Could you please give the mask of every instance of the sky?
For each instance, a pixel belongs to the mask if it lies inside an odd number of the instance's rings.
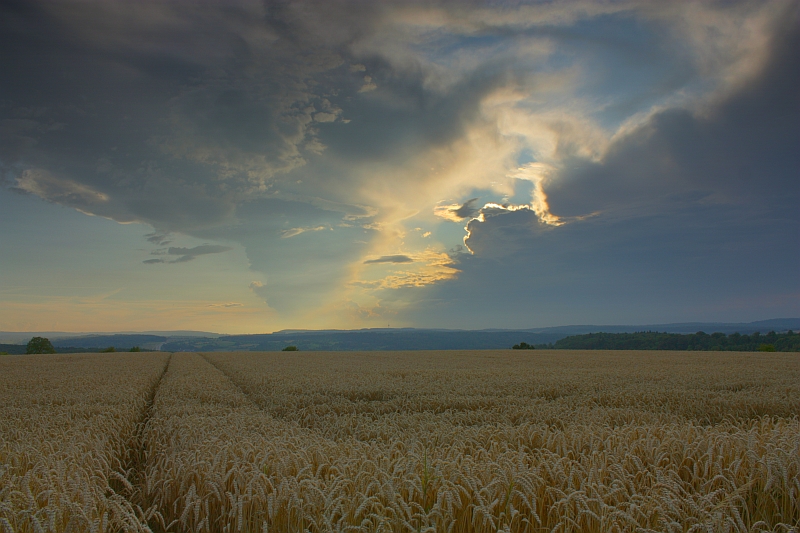
[[[800,2],[785,0],[703,2],[390,0],[217,1],[4,0],[0,2],[0,323],[1,331],[95,331],[198,330],[222,333],[262,333],[288,329],[396,327],[523,328],[573,324],[644,324],[696,321],[745,322],[800,314]]]

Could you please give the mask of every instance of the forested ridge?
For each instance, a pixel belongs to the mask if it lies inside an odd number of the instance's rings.
[[[694,334],[684,334],[653,332],[652,331],[631,333],[593,333],[570,336],[559,340],[552,344],[540,345],[536,348],[564,349],[648,350],[726,351],[778,351],[787,352],[800,351],[800,334],[790,331],[783,333],[777,333],[773,331],[763,335],[757,332],[749,335],[736,333],[731,334],[698,332]]]

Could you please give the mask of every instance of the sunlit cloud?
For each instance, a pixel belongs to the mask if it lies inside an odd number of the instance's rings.
[[[517,179],[523,179],[531,181],[534,185],[532,195],[531,209],[535,212],[541,221],[552,226],[557,226],[563,224],[559,217],[551,213],[547,202],[547,198],[543,185],[551,178],[555,172],[555,168],[549,165],[541,163],[531,163],[519,169],[510,176]]]
[[[320,225],[321,226],[309,227],[300,227],[288,229],[281,232],[281,238],[290,238],[304,233],[320,231],[332,229],[328,226]]]
[[[17,187],[21,190],[38,196],[46,200],[71,206],[77,209],[89,207],[96,204],[108,202],[108,195],[83,184],[68,179],[60,178],[43,169],[27,169],[17,180]]]
[[[449,221],[458,222],[466,218],[470,218],[478,214],[480,209],[477,205],[479,198],[472,198],[461,204],[441,205],[435,207],[434,214],[439,217]]]
[[[401,269],[391,269],[379,278],[354,280],[349,285],[372,290],[411,288],[419,288],[439,282],[457,278],[458,270],[454,265],[453,259],[447,254],[428,249],[422,251],[413,258],[403,255],[387,256],[374,260],[364,262],[365,264],[404,265]],[[417,263],[414,267],[404,266],[411,263]]]

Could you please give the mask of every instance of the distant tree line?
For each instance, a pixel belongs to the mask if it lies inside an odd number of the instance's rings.
[[[765,351],[796,352],[800,351],[800,334],[790,330],[786,333],[777,333],[773,331],[763,335],[757,332],[749,335],[737,333],[730,334],[698,332],[694,334],[682,334],[653,332],[621,333],[594,333],[570,336],[546,345],[538,345],[537,348],[562,349],[654,350],[719,351]]]
[[[519,350],[530,350],[535,349],[535,346],[527,343],[526,342],[522,342],[513,346],[512,345],[512,349]]]
[[[140,352],[149,350],[134,346],[129,349],[119,350],[112,346],[103,348],[93,347],[55,347],[48,338],[41,337],[33,337],[26,345],[6,344],[0,344],[0,355],[45,354],[49,354],[58,353],[62,354],[69,353],[111,353],[121,351]]]

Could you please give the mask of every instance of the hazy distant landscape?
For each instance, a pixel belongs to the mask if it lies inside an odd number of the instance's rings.
[[[132,334],[66,335],[62,333],[18,333],[0,332],[0,351],[11,353],[24,353],[24,345],[31,337],[51,335],[50,339],[57,350],[77,352],[82,349],[94,351],[111,347],[123,352],[135,346],[147,350],[204,352],[209,351],[279,351],[288,346],[293,345],[304,351],[343,351],[505,349],[522,342],[542,348],[585,349],[603,348],[616,349],[697,349],[736,349],[744,351],[756,351],[761,344],[769,344],[767,340],[755,338],[743,343],[741,338],[736,342],[716,342],[712,339],[695,339],[689,336],[701,331],[709,335],[750,335],[756,332],[764,336],[771,331],[783,334],[789,331],[800,332],[800,318],[784,318],[748,323],[692,323],[631,326],[602,326],[582,325],[518,330],[452,330],[409,328],[389,329],[298,331],[277,332],[272,334],[224,335],[201,332],[160,332],[161,334]],[[657,332],[671,335],[662,336],[657,340],[624,341],[618,333]],[[598,345],[598,337],[566,339],[591,333],[607,333],[616,336],[617,342],[607,341],[607,345]],[[778,346],[786,347],[781,351],[793,351],[796,341],[789,339]]]

